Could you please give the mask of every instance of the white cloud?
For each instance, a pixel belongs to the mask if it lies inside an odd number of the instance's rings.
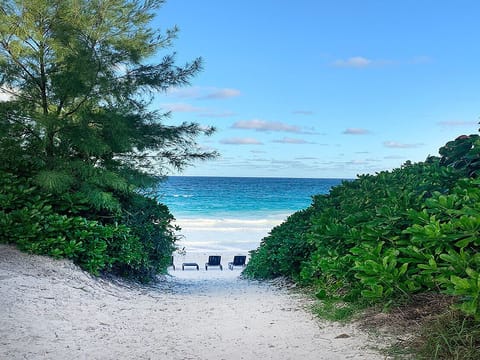
[[[269,162],[272,160],[269,158],[250,158],[246,160],[249,160],[247,161],[256,162]]]
[[[184,103],[167,103],[165,104],[161,104],[160,106],[167,111],[173,112],[196,113],[202,117],[230,117],[235,115],[235,113],[231,111],[221,111],[213,110],[209,108],[196,106],[190,104]]]
[[[368,164],[368,161],[366,160],[361,160],[356,159],[346,162],[347,165],[363,165]]]
[[[167,96],[183,99],[195,99],[199,100],[206,99],[223,99],[235,97],[240,96],[241,94],[240,90],[232,88],[201,87],[177,88],[174,87],[167,90]]]
[[[173,87],[172,87],[167,90],[167,96],[178,98],[186,99],[191,98],[196,98],[201,95],[200,94],[200,88],[198,87],[181,88]]]
[[[332,65],[336,67],[353,68],[364,68],[374,66],[402,65],[417,65],[424,64],[432,62],[431,58],[427,56],[416,56],[410,59],[397,60],[381,59],[371,59],[361,56],[356,56],[345,59],[339,59],[332,62]]]
[[[348,128],[342,132],[343,134],[352,135],[365,135],[370,133],[367,129],[359,128]]]
[[[383,145],[388,148],[404,148],[402,149],[409,148],[415,148],[419,147],[423,145],[422,143],[415,143],[411,144],[405,143],[401,143],[393,141],[387,141],[383,142]]]
[[[165,104],[161,104],[162,107],[168,111],[175,112],[205,112],[209,111],[209,109],[201,107],[197,107],[190,104],[184,103],[169,103]]]
[[[316,157],[299,157],[295,158],[295,160],[318,160],[318,158]]]
[[[278,131],[298,133],[302,132],[298,126],[290,125],[280,122],[276,122],[266,121],[258,119],[249,120],[239,121],[235,122],[232,126],[232,128],[237,129],[249,129],[259,131]]]
[[[309,142],[303,139],[293,138],[284,137],[283,139],[274,140],[272,141],[276,143],[293,144],[311,144],[311,142]]]
[[[347,59],[340,59],[333,62],[333,65],[337,67],[344,67],[363,68],[372,65],[373,61],[367,58],[360,56],[354,56],[356,57],[351,57]]]
[[[200,97],[200,99],[224,99],[229,98],[236,97],[241,95],[241,92],[239,90],[230,88],[225,88],[221,89],[216,89],[212,90],[208,93],[205,95]]]
[[[253,138],[227,138],[229,139],[224,139],[220,141],[220,143],[230,145],[263,145],[263,143]]]
[[[397,155],[391,155],[389,156],[385,156],[384,159],[391,159],[395,160],[400,159],[405,159],[405,156]]]

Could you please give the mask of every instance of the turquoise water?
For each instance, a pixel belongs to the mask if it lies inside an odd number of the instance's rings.
[[[191,251],[242,251],[254,249],[273,227],[284,221],[290,214],[310,206],[313,194],[327,194],[331,187],[340,184],[343,179],[263,178],[207,177],[170,177],[157,188],[158,200],[167,205],[177,220],[177,224],[182,227],[181,235],[181,246],[185,246]]]
[[[161,184],[158,190],[159,200],[167,205],[175,216],[182,217],[195,217],[199,216],[206,217],[249,217],[253,215],[268,215],[274,213],[291,213],[307,207],[311,202],[311,197],[316,194],[327,194],[331,187],[341,183],[342,179],[312,179],[278,178],[198,177],[170,177],[167,181]]]

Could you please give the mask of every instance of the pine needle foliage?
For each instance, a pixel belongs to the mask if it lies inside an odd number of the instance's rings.
[[[41,189],[39,196],[46,196],[54,212],[60,215],[77,216],[108,226],[118,224],[125,220],[125,205],[140,192],[156,184],[171,169],[181,170],[195,162],[215,157],[217,153],[203,151],[196,141],[200,137],[209,135],[215,130],[195,123],[184,123],[176,126],[165,123],[170,114],[159,109],[152,111],[151,102],[155,93],[165,91],[172,87],[186,86],[202,67],[202,59],[198,58],[181,66],[176,64],[174,52],[168,53],[179,29],[174,28],[162,32],[150,26],[156,12],[164,2],[160,0],[131,1],[127,0],[5,0],[0,2],[0,91],[10,95],[9,101],[0,102],[0,170]],[[144,241],[141,246],[149,254],[149,246],[171,252],[175,239],[172,232],[167,231],[168,236],[160,236],[169,225],[157,225],[158,243]],[[149,219],[157,224],[169,223],[171,215],[159,204],[150,206],[151,213],[164,218]],[[167,254],[150,257],[145,270],[135,269],[140,273],[151,273]],[[141,224],[130,221],[131,231]],[[161,241],[171,245],[158,246]]]

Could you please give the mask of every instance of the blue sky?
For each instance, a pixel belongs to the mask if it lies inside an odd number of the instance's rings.
[[[173,111],[169,123],[176,124],[187,120],[214,126],[218,129],[212,137],[198,139],[203,148],[216,150],[222,155],[217,160],[194,164],[181,175],[352,178],[358,174],[373,173],[401,166],[406,160],[423,161],[429,155],[438,155],[438,148],[459,135],[477,133],[480,110],[480,92],[479,1],[453,1],[405,0],[391,1],[341,0],[333,1],[311,0],[250,0],[240,1],[218,0],[169,0],[159,11],[154,26],[166,29],[178,24],[180,32],[170,51],[175,51],[180,64],[200,56],[204,61],[204,70],[193,79],[190,87],[173,89],[167,94],[156,96],[153,107]]]

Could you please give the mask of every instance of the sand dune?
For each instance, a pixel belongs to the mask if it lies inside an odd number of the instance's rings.
[[[93,278],[68,261],[58,261],[45,257],[23,254],[10,246],[0,245],[0,359],[224,359],[384,359],[373,349],[381,345],[351,325],[344,326],[315,319],[306,309],[307,302],[303,297],[274,284],[239,279],[240,270],[196,270],[178,270],[181,260],[176,258],[177,268],[153,287],[143,287]],[[198,261],[201,266],[205,261],[205,254],[190,255],[189,261]],[[224,261],[225,269],[231,254],[225,254]]]

